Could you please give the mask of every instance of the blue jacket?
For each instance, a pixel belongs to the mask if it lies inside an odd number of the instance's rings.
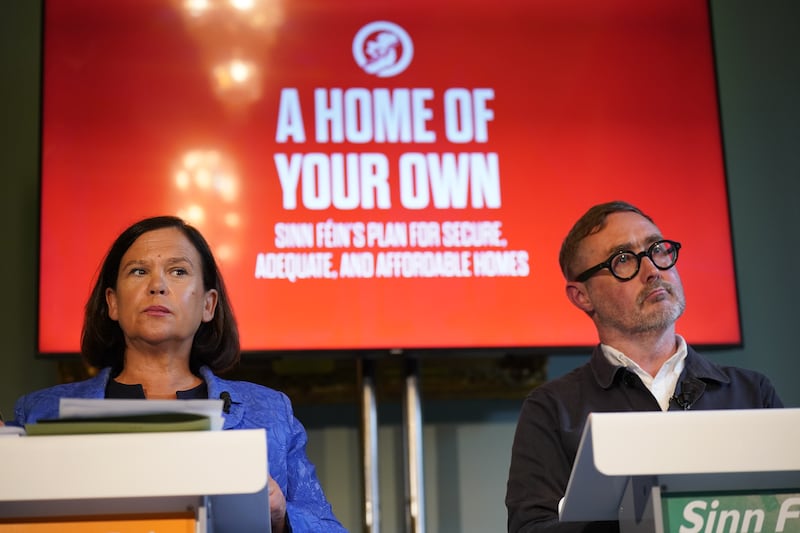
[[[565,375],[533,389],[523,402],[512,447],[506,498],[508,513],[508,531],[512,533],[558,533],[619,532],[618,522],[558,522],[557,504],[564,494],[588,415],[592,412],[661,411],[658,402],[637,376],[623,367],[612,365],[603,354],[600,347],[596,346],[589,362]],[[769,408],[784,407],[769,379],[757,372],[734,367],[717,365],[697,353],[691,346],[687,346],[688,354],[669,410],[692,408],[696,410]]]
[[[307,436],[303,426],[294,416],[291,402],[285,394],[263,386],[243,381],[232,381],[219,378],[207,366],[199,370],[207,385],[210,398],[220,398],[220,393],[229,392],[231,401],[229,413],[224,413],[224,430],[264,428],[268,432],[268,462],[270,474],[280,487],[286,498],[288,520],[294,533],[315,532],[347,532],[337,520],[317,478],[314,465],[308,460],[305,451]],[[42,419],[58,417],[60,398],[104,398],[106,386],[110,377],[110,367],[100,371],[97,376],[84,381],[58,385],[28,394],[17,400],[15,407],[15,420],[8,424],[22,426]]]

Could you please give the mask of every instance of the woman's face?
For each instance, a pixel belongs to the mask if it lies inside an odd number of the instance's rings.
[[[204,290],[201,257],[196,249],[178,228],[164,228],[145,233],[138,238],[122,257],[115,288],[106,288],[106,297],[110,318],[118,322],[124,334],[127,347],[138,347],[144,350],[157,347],[188,354],[195,334],[201,323],[213,319],[218,295],[215,289]]]

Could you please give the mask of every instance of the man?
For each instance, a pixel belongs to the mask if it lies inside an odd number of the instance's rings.
[[[509,532],[576,531],[619,531],[618,522],[569,523],[558,521],[557,506],[565,491],[586,419],[591,412],[650,411],[677,409],[729,409],[782,407],[782,403],[769,380],[757,372],[714,364],[694,351],[675,330],[675,323],[686,307],[683,289],[676,266],[681,244],[664,237],[650,217],[631,204],[617,201],[594,206],[575,224],[563,242],[559,258],[569,300],[591,318],[596,327],[600,343],[594,350],[589,362],[564,376],[534,389],[525,400],[521,410],[514,440],[506,496]]]

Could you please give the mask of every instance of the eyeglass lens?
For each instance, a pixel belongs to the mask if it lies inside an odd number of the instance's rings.
[[[641,259],[645,256],[649,257],[658,269],[667,269],[673,266],[677,259],[677,254],[678,248],[668,241],[659,241],[652,244],[647,251],[638,254],[631,252],[622,252],[618,254],[612,259],[610,267],[613,273],[618,277],[623,279],[633,277],[638,271]]]

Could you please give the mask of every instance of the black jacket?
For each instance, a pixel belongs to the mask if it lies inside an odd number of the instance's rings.
[[[523,403],[513,443],[506,496],[508,515],[508,532],[513,533],[542,532],[619,531],[618,522],[558,522],[557,504],[564,494],[587,417],[592,412],[661,411],[658,402],[635,374],[622,367],[612,365],[606,358],[598,344],[589,362],[562,377],[544,384],[532,390]],[[716,365],[687,346],[688,353],[669,410],[688,408],[700,410],[784,407],[770,381],[760,373],[739,368]]]

